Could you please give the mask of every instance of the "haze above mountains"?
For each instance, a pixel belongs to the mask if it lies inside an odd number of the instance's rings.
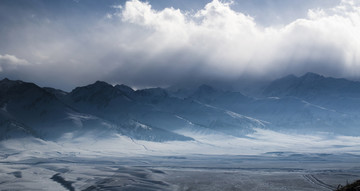
[[[258,89],[256,95],[213,88],[209,85],[202,85],[196,88],[154,88],[135,90],[125,85],[111,85],[105,82],[98,81],[89,85],[76,88],[70,92],[47,87],[43,88],[31,83],[6,79],[0,81],[0,139],[6,139],[31,136],[47,140],[57,140],[65,138],[74,138],[86,135],[91,135],[99,139],[111,137],[118,133],[134,139],[160,142],[167,141],[185,141],[194,140],[193,133],[199,133],[205,135],[220,134],[238,137],[244,137],[258,129],[269,129],[275,131],[309,134],[314,133],[325,133],[331,135],[346,135],[359,136],[360,114],[358,109],[360,105],[360,82],[327,77],[312,73],[308,73],[299,77],[291,75],[278,79]]]

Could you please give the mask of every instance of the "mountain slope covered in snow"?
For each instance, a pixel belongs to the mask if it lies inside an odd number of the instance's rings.
[[[298,77],[290,75],[272,82],[264,89],[262,96],[256,97],[249,97],[239,92],[220,90],[207,85],[202,85],[192,90],[187,89],[174,91],[161,88],[154,88],[135,90],[125,85],[111,85],[105,82],[99,81],[89,85],[76,88],[70,92],[55,89],[50,87],[42,88],[32,83],[4,79],[0,81],[0,124],[1,140],[16,137],[32,136],[45,139],[56,140],[63,137],[80,137],[84,134],[89,133],[106,137],[119,133],[134,139],[152,141],[169,141],[173,140],[184,141],[194,140],[193,133],[198,133],[207,135],[220,134],[238,137],[244,137],[260,128],[266,129],[306,133],[311,132],[322,132],[347,135],[359,135],[360,113],[356,106],[360,106],[360,83],[343,79],[329,78],[311,73]]]

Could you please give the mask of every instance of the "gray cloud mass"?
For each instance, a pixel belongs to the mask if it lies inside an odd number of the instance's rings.
[[[244,76],[253,78],[272,79],[289,74],[302,74],[306,72],[314,72],[330,76],[360,79],[360,18],[360,4],[355,0],[329,1],[304,1],[299,12],[295,12],[290,17],[288,9],[301,2],[293,1],[281,4],[282,1],[273,0],[261,5],[261,0],[251,1],[201,1],[197,3],[181,4],[187,1],[156,1],[144,2],[139,0],[119,1],[82,1],[66,1],[54,3],[32,0],[30,1],[1,1],[0,6],[0,42],[0,76],[36,82],[43,86],[53,86],[67,90],[99,80],[104,80],[110,83],[123,83],[136,87],[167,86],[177,84],[193,84],[223,82],[235,83]]]

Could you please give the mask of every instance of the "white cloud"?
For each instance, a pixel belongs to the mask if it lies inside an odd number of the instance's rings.
[[[0,72],[4,71],[5,70],[12,70],[16,69],[19,65],[27,65],[29,64],[28,61],[24,60],[25,59],[20,59],[13,55],[6,54],[4,55],[0,55]]]
[[[225,3],[215,0],[208,4],[202,9],[193,14],[183,12],[177,9],[169,8],[158,11],[152,9],[150,4],[141,2],[137,0],[127,1],[123,9],[122,16],[123,21],[141,26],[144,30],[134,34],[133,43],[143,45],[134,51],[147,52],[149,62],[167,57],[170,50],[181,52],[186,56],[199,55],[193,61],[195,65],[201,65],[203,72],[208,75],[219,74],[225,77],[235,78],[244,73],[248,73],[264,75],[269,72],[277,72],[281,74],[311,71],[333,75],[349,75],[353,77],[360,77],[359,49],[360,45],[360,11],[359,7],[352,1],[344,1],[338,6],[332,9],[324,10],[325,9],[309,10],[307,18],[299,19],[287,25],[280,27],[264,27],[257,25],[252,17],[232,10],[229,3]],[[136,36],[142,36],[146,32],[146,39],[138,38],[143,42],[137,42]],[[173,62],[169,62],[168,65],[177,65],[177,58],[173,56]]]
[[[189,12],[171,7],[160,10],[154,9],[150,3],[135,0],[131,0],[120,6],[112,6],[112,12],[102,14],[95,19],[90,19],[85,22],[75,21],[69,24],[69,19],[65,17],[61,20],[52,19],[51,22],[35,18],[23,25],[14,28],[7,33],[7,44],[0,47],[0,51],[7,52],[37,64],[33,67],[19,67],[11,72],[13,78],[26,76],[28,81],[45,81],[61,88],[62,84],[69,84],[66,88],[82,85],[98,80],[105,80],[111,83],[123,83],[139,87],[169,85],[179,83],[211,83],[215,81],[235,81],[244,75],[262,78],[275,78],[292,73],[298,75],[308,71],[337,77],[360,78],[360,15],[360,5],[358,1],[342,0],[337,6],[330,8],[316,8],[308,11],[308,16],[280,26],[267,23],[265,27],[255,20],[256,15],[248,15],[233,9],[231,3],[215,0],[205,5],[202,9]],[[5,66],[16,66],[16,64],[1,64],[0,66],[4,71]]]

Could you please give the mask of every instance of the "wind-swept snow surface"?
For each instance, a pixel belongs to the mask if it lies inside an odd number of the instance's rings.
[[[360,141],[358,137],[341,136],[337,137],[328,137],[324,135],[289,135],[262,129],[257,129],[255,133],[243,138],[233,137],[225,135],[199,133],[188,131],[183,133],[193,135],[194,141],[179,141],[159,142],[141,141],[118,135],[107,139],[99,139],[95,136],[90,134],[74,139],[63,138],[58,142],[46,141],[35,138],[25,138],[2,141],[0,145],[0,190],[7,190],[172,190],[249,190],[253,191],[302,190],[308,191],[317,190],[323,191],[332,190],[339,184],[346,184],[346,181],[355,181],[360,175],[359,161],[360,157]]]
[[[340,154],[344,153],[351,154],[360,154],[360,137],[342,136],[336,136],[329,134],[306,135],[296,134],[288,134],[262,129],[255,129],[255,132],[244,137],[236,137],[225,134],[221,134],[208,131],[201,131],[188,128],[179,130],[176,132],[194,139],[187,141],[178,141],[156,142],[142,140],[138,140],[117,134],[110,137],[102,135],[95,131],[84,134],[80,137],[75,137],[71,134],[66,134],[57,141],[46,141],[36,138],[24,138],[5,140],[0,143],[3,160],[8,160],[17,158],[22,159],[29,157],[38,157],[42,156],[45,158],[52,156],[56,157],[69,155],[83,157],[98,157],[110,156],[114,157],[121,156],[148,155],[200,155],[204,154],[211,155],[259,155],[271,152],[310,153],[323,153]]]

